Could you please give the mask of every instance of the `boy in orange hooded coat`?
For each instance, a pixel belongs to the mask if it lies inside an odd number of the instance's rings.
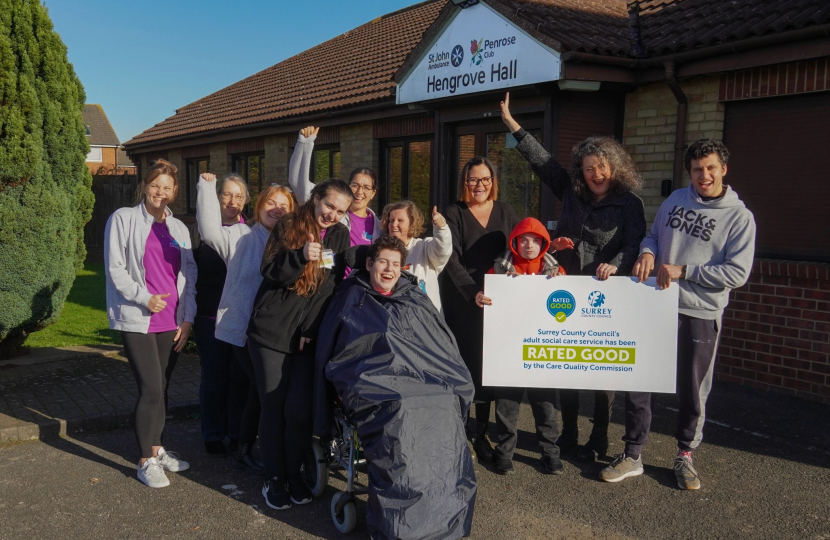
[[[495,450],[496,459],[495,468],[499,474],[512,474],[514,470],[512,460],[517,440],[517,425],[520,405],[524,392],[527,391],[536,426],[537,437],[541,450],[541,467],[544,474],[560,474],[564,471],[555,442],[559,434],[556,411],[554,407],[556,390],[544,388],[505,388],[496,388],[496,414],[497,444]],[[525,275],[544,275],[553,277],[566,274],[548,249],[553,245],[555,251],[574,247],[572,241],[567,238],[558,238],[552,243],[549,234],[541,222],[529,216],[519,222],[509,237],[509,249],[495,260],[495,265],[488,273],[494,274]],[[476,300],[479,306],[492,305],[492,300],[479,291]]]

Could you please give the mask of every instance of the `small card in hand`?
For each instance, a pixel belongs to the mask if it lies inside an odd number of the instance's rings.
[[[321,258],[319,262],[319,267],[324,268],[330,269],[334,267],[334,255],[332,250],[328,249],[323,249],[321,252]]]

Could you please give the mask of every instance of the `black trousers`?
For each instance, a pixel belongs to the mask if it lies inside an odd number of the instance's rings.
[[[517,425],[521,401],[525,391],[525,388],[497,388],[495,392],[496,398],[496,416],[497,444],[495,450],[497,455],[512,459],[517,443]],[[556,389],[529,388],[526,389],[535,421],[537,438],[543,456],[559,457],[559,449],[555,444],[559,431],[555,406]]]
[[[593,390],[594,400],[593,425],[591,437],[595,439],[598,438],[607,440],[607,435],[613,403],[615,398],[615,391]],[[559,393],[563,427],[562,430],[563,434],[576,436],[578,434],[579,390],[571,389],[559,389]]]
[[[248,378],[249,384],[247,392],[247,399],[241,417],[238,435],[239,443],[253,446],[256,440],[261,409],[259,396],[256,385],[256,377],[249,352],[247,347],[241,347],[233,345],[233,354],[239,366]]]
[[[692,450],[698,447],[702,441],[706,402],[711,389],[716,355],[720,332],[720,320],[700,319],[680,314],[678,321],[677,364],[677,393],[679,401],[677,424],[675,435],[680,450]],[[639,455],[647,441],[652,417],[653,396],[649,393],[635,392],[627,392],[626,397],[626,428],[624,438],[626,454]]]
[[[152,446],[161,446],[168,402],[168,389],[170,378],[177,362],[179,354],[173,350],[176,330],[162,333],[151,333],[121,332],[122,341],[128,362],[138,385],[139,396],[134,411],[134,427],[141,458],[153,457]]]
[[[248,347],[254,371],[261,408],[259,427],[259,441],[266,477],[283,479],[299,473],[305,456],[309,452],[312,439],[313,424],[312,419],[312,405],[314,357],[306,354],[290,354],[273,350],[249,340]]]

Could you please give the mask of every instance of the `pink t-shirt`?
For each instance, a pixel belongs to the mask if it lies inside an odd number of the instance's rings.
[[[168,230],[166,223],[153,223],[145,248],[143,263],[145,270],[145,280],[148,291],[153,295],[169,293],[171,295],[163,299],[167,304],[165,308],[158,313],[151,314],[150,323],[148,333],[156,333],[165,332],[177,329],[176,317],[178,301],[177,279],[181,264],[181,257],[180,248]]]
[[[374,231],[374,222],[375,218],[372,214],[368,214],[365,218],[358,216],[349,210],[350,228],[350,246],[363,245],[368,245],[372,243]]]

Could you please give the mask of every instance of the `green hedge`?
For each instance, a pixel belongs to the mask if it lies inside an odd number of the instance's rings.
[[[9,355],[22,343],[28,333],[52,323],[59,315],[78,269],[82,268],[86,252],[83,242],[83,226],[91,217],[92,207],[91,176],[84,162],[89,149],[82,120],[85,97],[83,88],[67,58],[67,49],[54,29],[45,7],[36,0],[0,0],[0,357]]]

